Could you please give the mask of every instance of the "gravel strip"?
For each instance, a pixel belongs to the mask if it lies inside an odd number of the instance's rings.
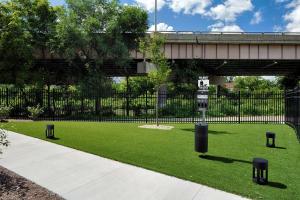
[[[0,167],[0,200],[63,200],[63,198],[52,192],[20,176],[13,172],[6,169],[1,166]]]

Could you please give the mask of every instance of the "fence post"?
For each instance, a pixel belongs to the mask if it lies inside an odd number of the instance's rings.
[[[9,93],[7,92],[9,92],[7,87],[6,90],[6,105],[8,108],[9,104]]]
[[[51,107],[50,103],[51,105],[50,98],[50,85],[48,85],[47,90],[47,100],[48,114],[49,116],[47,117],[51,117],[51,111],[50,108],[51,110],[50,106]]]
[[[287,94],[285,89],[283,93],[284,93],[284,103],[283,101],[284,107],[284,112],[283,110],[284,114],[284,119],[283,119],[285,123],[287,122],[286,118],[287,112],[287,107],[286,102],[287,104]],[[281,110],[282,110],[282,108],[278,108]],[[279,121],[283,122],[281,120]],[[280,106],[280,101],[279,104]],[[282,120],[282,117],[280,117],[281,118]],[[281,94],[282,96],[282,93]]]
[[[129,78],[130,77],[126,76],[126,116],[129,117],[129,94],[130,90],[129,85]]]
[[[239,99],[238,104],[238,122],[240,125],[241,121],[241,93],[239,90],[238,95],[238,101]]]
[[[55,111],[56,113],[55,100],[55,92],[53,87],[52,92],[52,107],[53,105],[52,118],[54,122],[55,120],[55,113],[56,115]]]
[[[146,123],[148,123],[148,94],[147,96],[148,91],[146,91]]]
[[[99,101],[98,92],[96,92],[95,99],[95,114],[98,115],[99,113]]]
[[[129,117],[129,94],[127,90],[126,95],[126,116]]]
[[[192,113],[192,122],[195,123],[195,105],[196,95],[198,94],[193,93],[193,99],[192,103],[193,101],[192,111],[193,115]]]
[[[83,95],[83,91],[80,91],[81,103],[81,117],[84,111],[84,106],[83,102],[84,100]]]
[[[104,96],[108,94],[106,93],[101,88],[101,90],[97,92],[97,105],[98,109],[97,107],[98,111],[97,112],[99,117],[97,119],[98,121],[102,121],[103,120],[104,108],[103,110],[102,100],[103,96],[106,97]]]

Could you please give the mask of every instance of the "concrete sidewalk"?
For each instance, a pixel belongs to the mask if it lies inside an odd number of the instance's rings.
[[[141,200],[145,199],[150,200],[168,200],[186,200],[225,199],[232,200],[243,199],[242,197],[194,183],[133,166],[104,158],[69,148],[44,141],[15,133],[9,131],[8,138],[11,143],[9,147],[4,149],[4,153],[0,158],[0,165],[21,175],[67,199],[71,199],[86,200],[90,199],[101,200]]]

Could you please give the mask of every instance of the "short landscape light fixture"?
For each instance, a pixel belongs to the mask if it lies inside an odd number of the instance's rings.
[[[277,61],[273,61],[273,63],[269,64],[262,68],[264,69],[277,65],[279,63]]]
[[[254,158],[253,161],[253,169],[252,176],[253,182],[258,183],[256,184],[266,185],[268,182],[268,160],[261,158]]]
[[[228,64],[228,63],[225,59],[224,62],[220,65],[215,68],[215,70],[217,70]]]
[[[276,137],[275,133],[270,132],[266,132],[266,146],[269,147],[275,147],[275,137]],[[270,138],[272,141],[272,143],[270,143]]]
[[[54,125],[52,124],[48,125],[46,125],[46,131],[45,129],[46,138],[52,139],[55,138],[54,131]]]

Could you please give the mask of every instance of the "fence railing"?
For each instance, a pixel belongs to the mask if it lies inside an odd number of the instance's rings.
[[[300,142],[300,88],[299,88],[289,91],[286,92],[286,97],[285,95],[286,100],[285,115],[285,122],[290,125],[294,128],[297,134],[297,136]]]
[[[133,121],[149,123],[155,121],[155,113],[156,95],[149,92],[144,92],[143,94],[121,93],[110,91],[101,92],[91,91],[80,92],[55,89],[51,90],[19,89],[0,89],[0,106],[7,106],[11,107],[10,118],[21,119],[27,119],[29,115],[27,107],[40,105],[44,109],[39,119],[44,120],[65,120],[98,121]],[[272,93],[266,92],[257,92],[253,93],[243,92],[229,92],[231,93],[217,94],[214,93],[209,95],[209,109],[206,115],[208,122],[221,123],[285,123],[285,100],[283,92]],[[201,120],[200,115],[197,111],[196,94],[190,93],[177,93],[175,94],[161,94],[159,97],[159,118],[160,122],[196,122]]]

